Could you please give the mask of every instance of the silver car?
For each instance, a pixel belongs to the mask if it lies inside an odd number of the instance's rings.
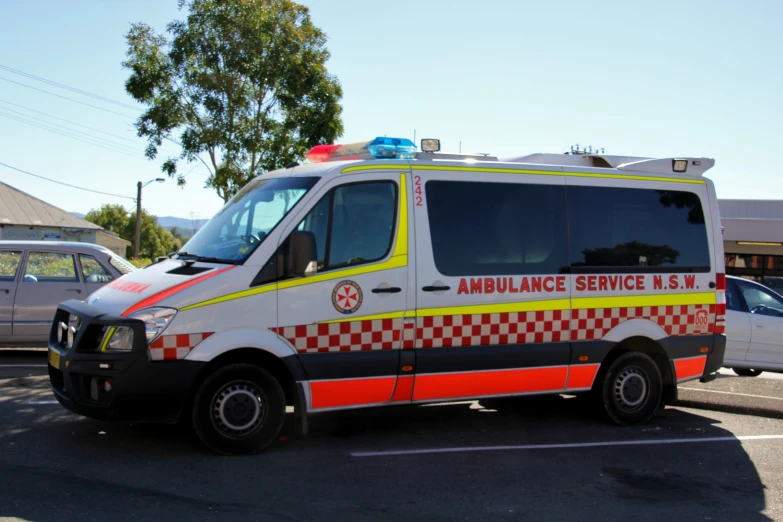
[[[85,299],[89,294],[111,281],[136,269],[128,261],[99,245],[73,242],[27,241],[0,241],[0,346],[26,347],[47,345],[52,321],[58,304],[69,299]]]

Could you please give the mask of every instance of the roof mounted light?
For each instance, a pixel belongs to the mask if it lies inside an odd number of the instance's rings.
[[[682,173],[687,171],[688,161],[687,159],[672,159],[672,168],[674,172]]]
[[[371,141],[341,145],[318,145],[312,148],[306,155],[307,159],[314,163],[329,161],[340,161],[362,159],[413,159],[416,155],[416,147],[411,140],[403,138],[378,137]]]
[[[421,139],[421,150],[424,152],[436,152],[440,151],[440,143],[439,139]]]

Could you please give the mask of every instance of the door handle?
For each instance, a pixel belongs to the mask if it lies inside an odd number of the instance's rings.
[[[401,288],[397,287],[378,287],[380,288],[375,288],[370,291],[373,293],[397,293],[401,292]]]
[[[82,290],[80,289],[66,289],[66,291],[72,292],[81,293]]]
[[[4,293],[8,294],[10,293],[10,289],[5,288],[7,289],[3,289],[1,290],[5,292]]]
[[[442,291],[446,291],[450,289],[450,287],[448,286],[424,286],[423,288],[422,286],[422,291],[429,292]]]

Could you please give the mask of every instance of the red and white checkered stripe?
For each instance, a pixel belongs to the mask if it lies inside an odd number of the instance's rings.
[[[155,340],[149,347],[150,359],[154,361],[184,359],[192,349],[202,341],[212,335],[215,332],[205,332],[207,333],[186,334],[168,335],[164,335]]]
[[[573,310],[571,329],[571,339],[575,341],[586,340],[597,340],[603,338],[610,330],[626,320],[637,318],[643,318],[651,320],[659,324],[669,336],[683,336],[713,333],[714,328],[716,309],[716,305],[677,305],[675,306],[664,306]]]
[[[673,306],[564,310],[418,317],[415,323],[408,321],[403,325],[403,319],[360,320],[345,322],[290,326],[272,330],[287,339],[299,353],[311,353],[406,349],[416,348],[427,348],[498,345],[600,340],[612,329],[624,321],[637,318],[649,319],[659,324],[669,336],[683,336],[713,333],[716,310],[716,305],[679,305]]]
[[[378,320],[361,320],[346,322],[291,326],[271,329],[285,338],[294,346],[298,353],[313,353],[381,350],[400,349],[402,319],[382,319]]]
[[[418,318],[418,338],[417,347],[424,348],[518,344],[567,341],[569,337],[570,311],[549,311],[522,312],[424,317]]]

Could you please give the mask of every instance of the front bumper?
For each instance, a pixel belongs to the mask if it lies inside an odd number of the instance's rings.
[[[49,350],[58,354],[50,357],[48,368],[53,391],[60,404],[77,414],[102,420],[161,422],[176,422],[188,399],[190,391],[205,363],[181,360],[173,361],[150,361],[143,325],[141,321],[110,315],[81,301],[71,300],[59,305],[50,333]],[[128,352],[100,352],[99,348],[105,329],[112,326],[128,326],[134,330],[134,348]],[[61,322],[67,325],[72,317],[78,317],[78,328],[71,347],[67,347],[65,341],[59,342],[57,333]],[[56,368],[51,361],[59,358]]]

